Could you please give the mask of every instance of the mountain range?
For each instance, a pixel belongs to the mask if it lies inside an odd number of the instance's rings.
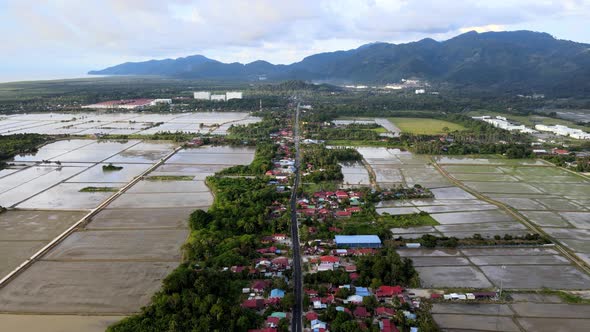
[[[433,82],[443,82],[461,86],[500,89],[507,91],[529,91],[559,94],[590,94],[590,45],[566,40],[559,40],[546,33],[522,31],[477,33],[472,31],[441,42],[429,38],[405,44],[371,43],[352,50],[323,53],[308,56],[301,61],[287,65],[276,65],[260,60],[245,64],[237,63],[224,63],[199,55],[174,59],[154,60],[143,62],[129,62],[100,70],[90,71],[89,74],[104,75],[155,75],[178,78],[224,80],[249,80],[256,81],[263,77],[269,80],[288,80],[292,79],[338,83],[391,83],[410,77],[423,79]]]

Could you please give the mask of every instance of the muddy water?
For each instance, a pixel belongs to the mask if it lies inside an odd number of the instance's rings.
[[[122,319],[124,316],[83,316],[61,315],[24,315],[0,314],[0,326],[7,331],[33,331],[56,332],[104,332],[108,326]]]
[[[56,236],[80,219],[85,214],[80,212],[60,212],[38,211],[8,211],[0,214],[0,278],[10,272]]]

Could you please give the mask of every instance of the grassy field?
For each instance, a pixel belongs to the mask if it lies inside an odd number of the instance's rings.
[[[417,214],[399,215],[394,216],[388,215],[379,216],[378,221],[385,224],[386,226],[391,228],[398,227],[407,228],[411,227],[428,226],[435,226],[440,224],[428,214],[423,215],[415,213]]]
[[[388,133],[388,130],[383,127],[377,127],[379,128],[371,129],[370,130],[380,134],[383,133]]]
[[[442,120],[423,118],[389,118],[390,121],[399,128],[402,132],[414,134],[433,135],[446,133],[444,129],[448,129],[449,132],[466,129],[461,125]]]

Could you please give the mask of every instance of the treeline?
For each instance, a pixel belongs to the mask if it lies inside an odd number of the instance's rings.
[[[515,143],[464,143],[458,142],[448,143],[433,140],[429,141],[415,141],[410,145],[417,154],[452,155],[485,154],[500,154],[512,159],[529,158],[535,157],[531,147],[527,145]]]
[[[0,169],[6,167],[6,163],[4,161],[13,157],[19,154],[29,153],[33,153],[37,152],[37,147],[43,143],[47,142],[50,137],[38,134],[15,134],[13,135],[0,135]]]
[[[400,285],[408,287],[418,287],[420,283],[417,272],[414,267],[411,259],[407,258],[403,258],[399,256],[394,247],[387,245],[372,256],[361,256],[356,262],[359,278],[355,281],[360,285],[364,285],[376,288],[382,285]]]
[[[231,138],[242,139],[269,139],[269,135],[279,130],[280,126],[280,115],[275,112],[268,112],[263,115],[263,121],[256,123],[245,125],[232,126],[228,129]]]
[[[344,140],[367,141],[374,141],[381,138],[378,133],[369,129],[351,126],[347,126],[342,128],[336,127],[326,127],[318,123],[315,123],[306,125],[307,136],[313,139],[324,140]]]
[[[143,308],[140,314],[134,315],[124,319],[108,328],[107,332],[117,332],[204,331],[246,331],[252,326],[256,326],[261,323],[261,318],[256,312],[242,308],[237,301],[244,283],[240,275],[227,271],[223,272],[210,270],[196,270],[187,263],[183,263],[164,279],[162,289],[152,297],[152,304]]]
[[[480,234],[476,233],[472,237],[458,238],[454,237],[438,236],[427,234],[417,239],[403,239],[403,237],[399,237],[392,241],[393,245],[402,246],[409,242],[417,242],[427,248],[445,247],[446,248],[454,248],[462,246],[477,246],[488,245],[492,246],[505,245],[542,245],[552,243],[547,238],[535,233],[530,233],[519,236],[517,235],[505,234],[504,236],[498,235],[491,237],[484,237]]]

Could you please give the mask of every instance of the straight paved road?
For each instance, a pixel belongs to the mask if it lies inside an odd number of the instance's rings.
[[[302,284],[302,275],[300,249],[296,208],[297,200],[297,191],[300,180],[300,162],[299,139],[299,127],[300,105],[299,103],[296,110],[295,121],[293,127],[295,150],[295,166],[296,170],[291,197],[291,231],[293,258],[293,282],[295,299],[295,303],[293,307],[292,313],[291,332],[302,332],[302,310],[303,298],[302,293],[303,289]]]

